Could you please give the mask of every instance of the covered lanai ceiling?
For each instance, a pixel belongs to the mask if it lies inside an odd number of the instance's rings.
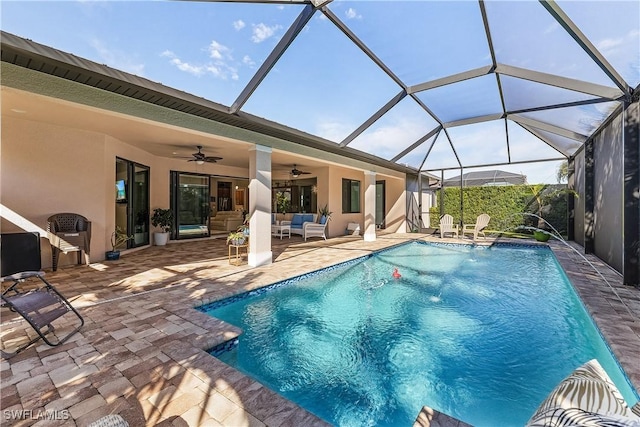
[[[309,134],[346,151],[356,150],[421,171],[503,165],[565,158],[574,155],[590,135],[622,104],[632,99],[640,81],[640,1],[566,1],[550,2],[526,1],[253,1],[245,2],[28,2],[29,14],[48,17],[38,28],[20,24],[20,2],[3,2],[3,30],[215,102],[227,113],[241,117],[260,117]]]

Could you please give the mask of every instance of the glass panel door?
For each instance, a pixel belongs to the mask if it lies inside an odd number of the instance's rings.
[[[149,167],[124,159],[116,158],[116,177],[115,190],[116,194],[115,225],[129,236],[133,235],[134,239],[128,241],[117,249],[123,249],[149,245]]]
[[[128,235],[131,235],[131,231],[129,228],[128,201],[131,194],[129,186],[129,177],[128,168],[129,162],[125,160],[116,158],[116,172],[115,176],[116,180],[115,185],[115,226],[124,232]],[[124,244],[114,249],[118,250],[127,248],[128,247]]]
[[[149,205],[149,168],[137,164],[133,164],[133,174],[130,211],[131,213],[131,219],[130,223],[134,223],[134,240],[130,242],[132,247],[136,247],[149,244],[149,224],[150,220]]]
[[[209,236],[209,225],[210,208],[209,203],[210,197],[209,182],[210,176],[176,172],[172,172],[172,208],[177,221],[177,239],[204,237]]]

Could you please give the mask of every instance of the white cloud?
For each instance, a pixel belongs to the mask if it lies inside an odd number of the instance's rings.
[[[237,20],[233,22],[233,25],[234,29],[239,31],[239,30],[243,29],[246,25],[242,20]]]
[[[612,50],[623,44],[624,40],[620,38],[615,39],[609,38],[598,41],[597,48],[600,52],[604,52]]]
[[[168,58],[170,63],[180,70],[196,76],[201,76],[207,74],[220,79],[225,80],[229,79],[238,81],[239,77],[238,69],[233,64],[233,59],[228,48],[214,41],[206,49],[213,60],[207,64],[196,65],[182,60],[173,52],[168,50],[163,52],[161,56]]]
[[[347,19],[361,19],[363,15],[359,15],[354,8],[349,8],[346,12],[345,10],[345,15]]]
[[[231,54],[231,50],[227,47],[221,44],[214,40],[213,39],[207,49],[210,57],[217,60],[228,59],[232,59]]]
[[[230,79],[234,80],[238,80],[239,78],[238,72],[235,68],[223,63],[219,63],[217,64],[210,64],[206,66],[206,71],[213,76],[225,80]]]
[[[251,67],[255,66],[255,61],[253,61],[249,55],[245,55],[242,60],[243,64],[247,65]]]
[[[135,63],[131,57],[125,52],[117,51],[107,48],[102,41],[94,38],[90,43],[92,47],[96,50],[103,63],[108,66],[127,72],[140,76],[144,76],[144,63]]]
[[[268,39],[273,36],[278,30],[283,29],[281,25],[268,26],[263,23],[253,25],[253,34],[251,40],[255,43],[260,43]]]
[[[402,117],[392,122],[365,133],[353,141],[349,146],[381,157],[389,159],[395,156],[424,135],[424,125],[421,119]]]
[[[353,127],[346,123],[342,122],[337,119],[334,120],[330,119],[323,119],[318,121],[317,121],[315,125],[316,131],[313,133],[323,138],[336,142],[341,142],[344,137],[350,133],[353,129]]]
[[[167,50],[162,52],[161,56],[164,57],[169,58],[171,64],[175,66],[180,70],[196,76],[204,75],[204,68],[200,66],[195,66],[181,60],[171,51]]]

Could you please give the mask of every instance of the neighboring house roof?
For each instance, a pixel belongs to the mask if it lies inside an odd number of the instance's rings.
[[[525,175],[512,173],[499,170],[487,171],[469,172],[462,175],[462,186],[479,186],[502,185],[518,185],[527,183]],[[460,187],[460,175],[444,180],[444,187]]]

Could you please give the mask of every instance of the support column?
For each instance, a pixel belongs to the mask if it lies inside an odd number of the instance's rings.
[[[376,204],[376,173],[371,171],[365,171],[364,174],[364,241],[375,241],[376,239],[375,214]]]
[[[623,141],[624,182],[623,194],[623,284],[640,287],[640,146],[640,102],[636,101],[628,106],[623,113],[624,132]]]
[[[271,236],[271,147],[257,145],[249,150],[249,211],[250,219],[249,223],[250,231],[249,242],[248,264],[255,267],[272,263]]]

